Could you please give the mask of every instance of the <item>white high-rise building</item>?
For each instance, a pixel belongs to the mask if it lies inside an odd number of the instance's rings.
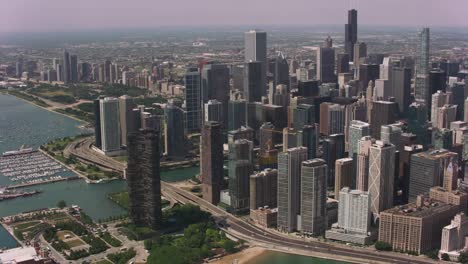
[[[121,141],[119,113],[119,101],[117,98],[107,97],[100,100],[100,119],[101,123],[100,126],[101,130],[102,146],[102,150],[106,153],[112,152],[120,150],[121,146]]]

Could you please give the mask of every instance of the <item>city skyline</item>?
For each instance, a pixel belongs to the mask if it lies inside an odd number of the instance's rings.
[[[464,10],[468,10],[468,2],[461,0],[455,0],[448,3],[435,0],[413,0],[409,2],[401,0],[386,2],[366,0],[355,1],[335,0],[332,4],[327,1],[317,1],[295,0],[282,3],[276,3],[274,7],[269,6],[266,0],[251,2],[243,0],[232,2],[222,3],[211,0],[185,3],[182,10],[176,3],[144,0],[135,2],[111,1],[107,0],[96,2],[85,0],[78,6],[72,5],[66,2],[54,0],[45,2],[40,2],[28,0],[20,0],[7,5],[8,12],[0,18],[0,33],[11,32],[47,32],[98,29],[157,28],[172,26],[187,26],[191,27],[208,26],[226,26],[241,25],[245,26],[286,25],[340,25],[346,22],[342,15],[346,10],[354,8],[359,10],[359,25],[420,26],[443,26],[468,27],[468,22],[464,19]],[[177,10],[177,12],[162,12],[161,10]],[[310,6],[314,8],[297,8],[300,6]],[[39,10],[48,10],[45,12],[36,12]],[[397,19],[394,14],[399,14]]]

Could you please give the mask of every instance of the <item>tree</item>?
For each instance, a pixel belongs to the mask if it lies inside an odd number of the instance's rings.
[[[441,259],[445,261],[450,261],[450,258],[448,254],[447,253],[443,253],[441,256]]]
[[[67,205],[65,201],[64,200],[60,200],[57,204],[57,207],[61,209],[65,208]]]
[[[226,239],[222,241],[222,247],[226,252],[230,253],[234,253],[236,250],[236,242],[233,241],[229,239]]]
[[[378,250],[386,251],[390,251],[392,250],[392,246],[389,244],[385,242],[381,241],[377,241],[375,244],[375,248]]]
[[[461,252],[459,257],[458,260],[460,263],[464,264],[468,264],[468,251],[463,251],[465,252]]]

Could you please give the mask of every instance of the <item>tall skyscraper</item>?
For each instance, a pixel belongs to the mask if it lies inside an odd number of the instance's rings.
[[[76,83],[77,81],[78,83],[78,60],[77,55],[71,55],[70,58],[70,82]]]
[[[318,124],[315,124],[311,125],[307,125],[303,126],[301,130],[299,130],[299,135],[301,138],[301,144],[302,146],[307,148],[308,155],[308,159],[312,159],[316,158],[317,153],[319,144],[319,133]]]
[[[165,139],[165,151],[166,155],[172,158],[181,158],[185,157],[186,153],[186,147],[184,120],[184,110],[176,105],[174,102],[169,102],[164,109],[165,121],[166,122],[164,135]]]
[[[346,53],[350,55],[350,59],[354,59],[354,45],[357,41],[358,28],[357,21],[357,10],[353,9],[348,11],[348,22],[345,26],[345,49]]]
[[[423,28],[418,35],[419,38],[417,47],[416,58],[415,84],[415,98],[417,101],[425,103],[429,107],[430,102],[429,102],[431,94],[429,84],[430,45],[430,32],[429,28]]]
[[[356,189],[363,191],[368,191],[369,183],[369,167],[370,147],[375,143],[375,139],[373,139],[369,136],[366,136],[358,140],[358,145],[356,173]]]
[[[215,100],[210,100],[206,103],[204,105],[204,122],[214,121],[219,123],[223,126],[225,119],[223,115],[223,111],[224,107],[222,103],[220,101],[213,99]]]
[[[315,113],[314,106],[309,104],[300,104],[293,108],[293,127],[297,130],[302,130],[302,128],[306,125],[313,125],[315,122]]]
[[[250,209],[254,210],[262,207],[267,206],[271,208],[277,208],[277,190],[278,180],[277,182],[278,170],[268,168],[250,176]]]
[[[323,83],[332,83],[336,82],[336,76],[334,72],[335,68],[335,52],[334,48],[319,47],[317,51],[317,70],[316,77],[317,75],[317,80],[319,80]]]
[[[208,64],[203,66],[202,75],[202,100],[203,104],[207,102],[212,99],[215,99],[222,103],[223,109],[223,117],[227,117],[228,109],[227,107],[229,99],[230,80],[230,76],[229,69],[226,65],[220,64]],[[228,123],[223,123],[222,126],[226,125]]]
[[[320,159],[313,159],[313,160],[302,161],[301,178],[301,209],[300,213],[301,219],[301,232],[316,236],[324,234],[325,230],[327,226],[326,217],[327,184],[327,166],[324,160]]]
[[[145,226],[154,229],[158,229],[162,222],[161,199],[160,167],[159,136],[158,131],[154,130],[148,130],[140,129],[129,134],[128,139],[129,143],[128,149],[128,156],[127,179],[129,198],[129,209],[131,221],[137,226]]]
[[[345,111],[345,107],[341,105],[326,102],[321,104],[320,105],[320,133],[325,135],[329,135],[333,134],[342,133],[344,132]]]
[[[254,30],[250,30],[244,34],[245,62],[247,63],[251,61],[256,61],[261,63],[261,81],[260,86],[262,87],[261,96],[266,95],[266,87],[267,57],[267,36],[266,32]]]
[[[202,190],[203,198],[209,202],[216,205],[220,202],[220,192],[224,174],[223,165],[223,148],[221,128],[220,124],[216,122],[207,122],[203,125],[201,143],[201,166]]]
[[[95,120],[94,119],[95,138],[95,145],[97,148],[101,148],[102,146],[101,127],[100,107],[100,99],[96,99],[94,100],[93,101],[93,109]]]
[[[287,61],[286,58],[282,52],[278,52],[273,62],[270,67],[270,71],[273,75],[273,87],[275,87],[278,85],[285,85],[289,86],[290,79],[289,78],[289,66]]]
[[[262,62],[258,61],[250,61],[245,63],[244,68],[244,75],[243,73],[244,81],[244,86],[243,84],[244,92],[244,96],[247,102],[260,102],[263,94],[264,96],[264,89],[265,91],[264,83],[262,83],[262,76],[263,66]]]
[[[249,198],[250,194],[249,187],[249,178],[253,171],[252,155],[253,149],[253,144],[250,140],[240,139],[229,144],[229,159],[228,166],[229,188],[229,194],[231,198],[231,207],[236,211],[241,211],[249,209]]]
[[[393,96],[395,99],[395,101],[398,105],[399,113],[404,116],[408,114],[408,109],[410,104],[411,96],[411,69],[404,67],[394,67],[391,74],[392,76],[391,84],[392,86]]]
[[[371,132],[370,130],[370,126],[368,123],[357,120],[352,120],[349,129],[349,146],[348,151],[349,155],[348,156],[356,161],[357,160],[358,146],[358,142],[361,138],[365,136],[369,136]]]
[[[395,102],[383,101],[374,101],[372,104],[370,125],[371,127],[371,133],[372,137],[376,138],[380,137],[381,126],[391,124],[396,122],[398,108]]]
[[[63,58],[63,82],[65,83],[69,83],[71,80],[71,75],[70,54],[65,50],[64,49]]]
[[[132,126],[133,120],[131,120],[132,118],[132,110],[134,109],[135,105],[132,97],[125,95],[120,97],[119,98],[119,115],[120,125],[121,143],[122,145],[127,146],[127,139],[128,133],[132,132],[139,128],[139,125],[138,127]]]
[[[200,131],[202,122],[202,102],[201,93],[202,95],[201,86],[201,77],[199,72],[195,69],[191,69],[186,73],[184,77],[185,89],[185,96],[186,118],[186,129],[188,133]]]
[[[323,152],[322,157],[326,162],[328,166],[329,175],[328,176],[328,186],[333,188],[335,181],[335,163],[337,159],[344,158],[345,151],[344,134],[332,134],[322,142],[322,148]]]
[[[369,193],[371,197],[371,211],[376,216],[382,211],[391,208],[393,205],[394,177],[395,171],[395,146],[383,143],[382,141],[375,141],[377,142],[370,147],[369,156]]]
[[[119,102],[117,98],[107,97],[100,100],[100,117],[101,125],[100,123],[101,135],[101,149],[106,153],[111,153],[120,150],[121,146],[120,124],[119,111]]]
[[[228,129],[229,131],[238,129],[242,127],[242,126],[246,126],[246,115],[247,107],[246,100],[242,99],[236,99],[234,100],[230,100],[228,103]]]
[[[279,231],[288,232],[292,232],[293,230],[297,230],[297,217],[300,213],[301,205],[301,165],[303,161],[307,160],[307,149],[303,147],[298,147],[289,149],[285,152],[280,153],[278,157],[278,219],[277,223]]]
[[[335,163],[335,184],[334,188],[335,192],[335,199],[339,201],[339,193],[342,188],[347,187],[354,189],[355,185],[355,180],[353,167],[353,159],[351,158],[343,158],[341,159],[337,159]]]

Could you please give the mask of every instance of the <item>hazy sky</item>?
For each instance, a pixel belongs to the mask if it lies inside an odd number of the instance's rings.
[[[2,11],[0,15],[0,32],[47,31],[79,30],[84,29],[153,27],[178,26],[233,25],[299,25],[342,24],[346,23],[346,11],[351,5],[359,11],[359,23],[368,25],[459,26],[468,27],[468,0],[163,0],[0,0]]]

